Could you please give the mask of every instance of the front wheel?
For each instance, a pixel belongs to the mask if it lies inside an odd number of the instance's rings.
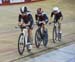
[[[57,38],[56,26],[55,28],[54,26],[53,31],[53,35],[52,33],[53,37],[53,42],[54,44]]]
[[[41,40],[40,31],[41,30],[37,29],[35,35],[35,44],[37,48],[39,48],[41,43]]]
[[[22,55],[24,51],[25,47],[25,39],[23,33],[21,33],[18,40],[18,51],[20,55]]]
[[[61,41],[62,33],[58,33],[58,41]]]

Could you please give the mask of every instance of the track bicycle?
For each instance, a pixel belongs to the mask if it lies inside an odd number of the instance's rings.
[[[20,27],[24,30],[21,31],[24,31],[20,33],[18,40],[18,51],[20,55],[22,55],[25,49],[26,46],[28,52],[32,51],[31,50],[30,46],[31,48],[31,44],[30,41],[28,34],[29,25],[27,25],[23,27]]]
[[[61,41],[62,33],[60,29],[60,23],[58,22],[52,22],[54,23],[52,35],[53,40],[54,44],[57,40],[60,41]]]
[[[37,48],[39,48],[41,44],[42,41],[44,43],[42,44],[46,47],[48,43],[48,32],[46,27],[44,31],[42,27],[42,26],[39,26],[37,30],[36,29],[35,38],[35,44]],[[38,22],[41,23],[43,25],[43,22]]]

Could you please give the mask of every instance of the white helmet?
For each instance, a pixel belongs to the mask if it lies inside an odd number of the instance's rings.
[[[29,12],[26,6],[25,7],[21,7],[20,10],[21,13]]]
[[[54,7],[53,10],[54,11],[59,11],[59,8],[58,7]]]

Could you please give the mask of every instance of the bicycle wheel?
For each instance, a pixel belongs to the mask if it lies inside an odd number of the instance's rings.
[[[58,33],[58,41],[61,41],[62,34],[60,33]]]
[[[37,48],[39,48],[41,43],[41,37],[39,32],[41,31],[38,29],[37,28],[35,35],[35,44]]]
[[[59,23],[58,32],[58,41],[61,41],[62,34],[60,25]]]
[[[46,47],[48,43],[48,31],[46,31],[48,30],[44,31],[43,36],[43,45]]]
[[[54,25],[53,32],[53,43],[55,43],[57,36],[56,27]]]
[[[18,51],[20,55],[22,55],[24,51],[25,47],[25,39],[23,33],[21,33],[18,40]]]

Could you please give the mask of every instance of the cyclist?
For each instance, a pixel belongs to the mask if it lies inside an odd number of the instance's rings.
[[[46,14],[45,15],[44,10],[43,12],[41,8],[39,8],[38,7],[37,12],[35,15],[36,22],[39,28],[41,26],[43,29],[43,31],[46,31],[45,26],[48,22],[48,18]],[[40,23],[41,22],[43,23]]]
[[[63,17],[62,13],[58,7],[54,7],[52,12],[51,13],[51,19],[54,15],[54,23],[58,23],[58,27],[60,31],[61,29],[61,22],[63,19]],[[61,20],[61,21],[60,21],[60,20]]]
[[[33,18],[30,12],[31,11],[28,11],[27,7],[22,7],[21,6],[20,11],[18,18],[18,25],[19,25],[21,29],[21,33],[23,30],[22,26],[23,27],[27,25],[29,25],[28,33],[29,37],[30,40],[32,34],[30,33],[32,33],[33,25]],[[31,42],[29,40],[27,44],[30,44]]]

